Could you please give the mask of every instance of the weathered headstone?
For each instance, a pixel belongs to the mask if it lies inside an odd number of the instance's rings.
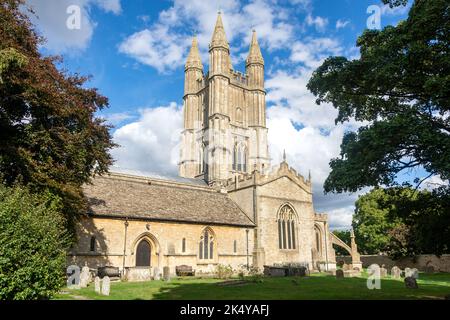
[[[163,277],[164,281],[170,281],[170,268],[167,266],[166,265],[163,269]]]
[[[418,285],[416,279],[412,277],[406,277],[404,280],[404,281],[406,288],[413,289],[418,289]]]
[[[160,271],[158,267],[155,267],[154,270],[154,274],[153,279],[156,280],[160,280],[161,278]]]
[[[401,277],[401,271],[399,267],[395,266],[391,269],[391,277],[395,279],[400,279]]]
[[[383,267],[381,268],[380,269],[380,277],[387,277],[387,269]]]
[[[411,277],[415,278],[413,279],[418,279],[419,277],[419,272],[417,268],[413,268],[412,270],[411,268]]]
[[[345,263],[344,263],[342,267],[342,271],[343,270],[345,271],[350,270],[350,265]]]
[[[337,271],[336,269],[336,278],[344,278],[344,271],[342,269],[338,269]]]
[[[95,292],[99,294],[101,293],[101,281],[99,277],[97,277],[99,276],[95,277],[94,282],[95,288]]]
[[[406,267],[404,271],[405,273],[405,278],[412,277],[412,268],[411,270],[408,266],[407,269]]]
[[[425,269],[425,272],[428,273],[434,273],[435,271],[435,269],[433,265],[427,265]]]
[[[102,279],[102,283],[101,290],[102,295],[109,296],[110,294],[110,278],[107,276],[106,276]]]
[[[80,276],[80,287],[82,288],[86,288],[88,285],[90,281],[90,270],[86,263],[84,267],[82,269]]]

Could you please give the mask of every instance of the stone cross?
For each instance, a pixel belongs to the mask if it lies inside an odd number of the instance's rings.
[[[98,276],[94,278],[95,291],[96,293],[101,294],[101,281],[99,277]]]
[[[102,286],[101,291],[102,295],[109,296],[110,294],[110,278],[107,276],[105,276],[102,280]]]

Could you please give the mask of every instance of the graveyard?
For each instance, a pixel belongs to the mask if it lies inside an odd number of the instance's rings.
[[[396,278],[387,275],[381,276],[380,289],[367,289],[368,272],[364,270],[359,276],[341,277],[325,273],[316,273],[303,277],[264,277],[224,280],[211,278],[189,277],[181,277],[173,278],[169,281],[159,280],[141,282],[111,281],[109,295],[104,295],[96,292],[94,283],[83,289],[65,289],[53,298],[60,300],[189,300],[237,300],[244,299],[267,300],[297,300],[301,299],[314,300],[409,300],[413,299],[441,300],[450,295],[450,273],[419,273],[417,280],[418,288],[414,289],[405,287],[404,277]]]

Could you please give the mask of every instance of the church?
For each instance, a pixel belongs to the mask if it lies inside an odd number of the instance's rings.
[[[262,271],[265,265],[302,264],[313,270],[334,270],[336,266],[333,244],[343,245],[351,254],[352,249],[329,232],[328,216],[314,211],[311,177],[305,178],[288,165],[285,155],[281,163],[272,165],[268,147],[264,79],[265,62],[254,30],[244,73],[234,70],[230,58],[230,48],[219,12],[209,48],[209,70],[205,71],[195,36],[185,66],[184,107],[184,126],[181,136],[179,177],[166,179],[117,173],[94,177],[92,183],[84,186],[84,193],[88,200],[89,210],[81,219],[77,226],[78,241],[68,254],[68,264],[87,265],[91,268],[106,266],[118,267],[129,281],[150,279],[167,266],[174,275],[178,266],[184,265],[192,267],[197,275],[213,273],[219,265],[230,265],[235,270],[254,268]]]

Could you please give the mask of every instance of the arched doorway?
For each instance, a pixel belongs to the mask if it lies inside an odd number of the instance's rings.
[[[150,267],[151,265],[151,246],[149,242],[145,239],[144,239],[139,242],[139,243],[136,250],[136,267]]]

